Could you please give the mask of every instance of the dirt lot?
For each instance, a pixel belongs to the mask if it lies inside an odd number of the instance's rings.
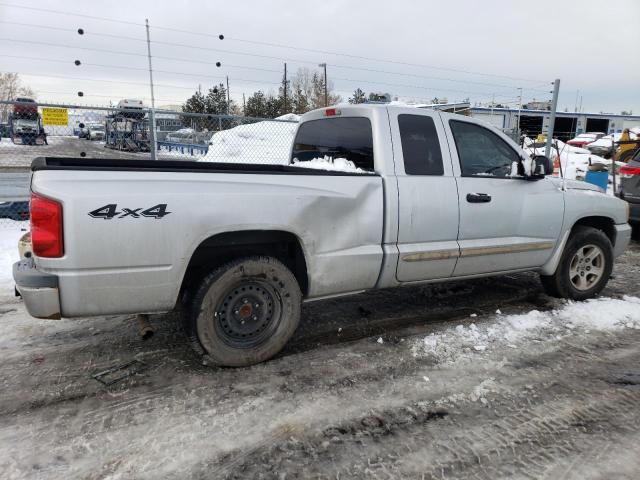
[[[638,478],[640,464],[640,300],[626,296],[640,296],[640,245],[636,244],[619,261],[603,299],[583,304],[568,304],[543,295],[535,275],[526,274],[476,281],[369,293],[344,299],[307,304],[297,336],[276,360],[246,369],[216,369],[203,366],[184,343],[175,314],[152,319],[158,333],[148,341],[141,341],[131,317],[121,316],[73,321],[39,321],[28,318],[20,301],[4,293],[0,305],[0,382],[0,470],[3,478],[343,478],[551,478]],[[91,377],[96,373],[131,360],[143,362],[130,365],[131,376],[106,387]]]

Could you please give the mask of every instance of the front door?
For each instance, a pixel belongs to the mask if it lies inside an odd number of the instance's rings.
[[[515,177],[520,154],[502,135],[472,120],[447,118],[443,124],[454,140],[451,150],[454,165],[459,172],[457,181],[460,210],[460,222],[458,240],[460,247],[460,257],[455,267],[454,276],[460,276],[541,267],[551,256],[561,232],[564,207],[563,194],[550,179],[530,180]]]

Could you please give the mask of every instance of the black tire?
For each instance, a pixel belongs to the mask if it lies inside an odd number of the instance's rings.
[[[576,226],[567,243],[555,273],[548,276],[540,275],[541,281],[546,293],[553,297],[580,300],[592,298],[602,291],[610,278],[613,267],[613,248],[609,239],[602,231],[592,227],[582,226]],[[579,250],[592,245],[598,247],[602,253],[602,275],[591,285],[585,285],[585,289],[578,289],[572,280],[570,272],[572,267],[572,263]],[[588,271],[584,271],[580,274],[590,275]]]
[[[302,294],[295,276],[285,265],[271,257],[255,256],[234,260],[214,270],[203,279],[189,303],[189,307],[184,317],[186,334],[197,354],[209,356],[207,362],[218,366],[241,367],[260,363],[276,355],[285,345],[297,328],[300,318]]]

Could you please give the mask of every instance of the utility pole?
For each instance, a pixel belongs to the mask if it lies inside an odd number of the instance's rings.
[[[325,68],[324,69],[324,93],[325,107],[329,106],[328,105],[328,96],[327,83],[328,85],[327,78],[327,65],[326,63],[322,63],[317,66]]]
[[[552,136],[553,138],[558,98],[560,83],[560,79],[555,79],[554,84],[553,95],[552,99],[551,112],[547,134],[545,148],[545,156],[549,157],[551,148]]]
[[[229,83],[229,79],[227,75],[226,77],[226,81],[227,99],[227,115],[230,115],[230,96]]]
[[[245,94],[243,91],[243,116],[246,116],[246,105]]]
[[[151,108],[149,112],[150,119],[150,141],[151,147],[150,151],[152,160],[157,160],[156,128],[155,119],[155,105],[154,92],[152,68],[150,41],[149,24],[148,19],[145,19],[148,59],[150,83],[151,101]]]
[[[283,88],[284,110],[284,114],[288,113],[287,106],[287,65],[285,61],[284,66],[284,77]]]
[[[520,120],[521,116],[522,100],[522,87],[518,88],[519,94],[518,112],[517,125],[517,132],[516,130],[517,138],[519,139],[521,135],[520,134]]]

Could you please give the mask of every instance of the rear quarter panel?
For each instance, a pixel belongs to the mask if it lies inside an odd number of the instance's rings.
[[[113,171],[61,171],[46,170],[35,172],[32,179],[32,190],[63,202],[65,256],[58,259],[35,258],[39,269],[59,276],[62,314],[68,317],[122,313],[161,312],[170,310],[175,306],[182,279],[191,256],[200,243],[212,236],[223,232],[247,230],[280,230],[294,233],[301,241],[309,273],[309,298],[372,288],[378,279],[382,257],[383,207],[382,177],[371,175],[345,176],[212,173]],[[117,210],[146,208],[165,203],[169,214],[160,219],[119,215],[112,219],[92,218],[89,212],[109,204],[117,204]]]

